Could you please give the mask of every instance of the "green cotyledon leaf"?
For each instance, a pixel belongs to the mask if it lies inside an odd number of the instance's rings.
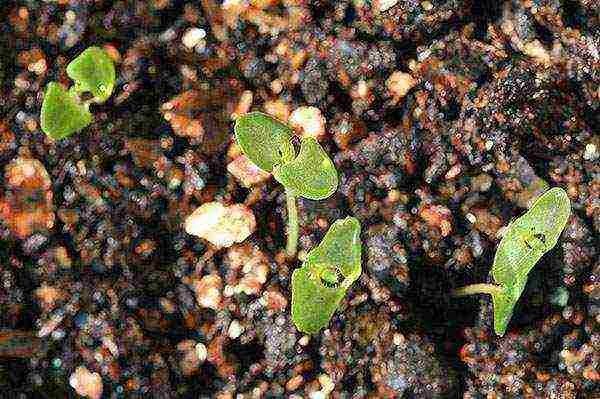
[[[40,119],[42,130],[49,136],[54,139],[62,139],[86,127],[92,122],[93,118],[86,104],[81,104],[61,85],[53,81],[47,85],[42,105]]]
[[[333,194],[337,188],[338,182],[337,172],[330,158],[315,138],[310,137],[301,139],[300,150],[296,158],[286,163],[274,166],[273,174],[275,179],[289,189],[293,190],[294,194],[300,196],[310,199],[318,200],[327,198]]]
[[[114,63],[106,51],[98,47],[93,46],[88,48],[67,65],[67,73],[70,78],[76,82],[74,88],[79,93],[88,92],[92,93],[97,102],[104,102],[109,98],[113,91],[116,79],[116,75]]]
[[[275,165],[283,163],[284,159],[282,152],[292,152],[289,156],[293,157],[293,147],[291,144],[293,133],[292,129],[276,119],[268,115],[258,112],[251,112],[240,117],[236,120],[234,129],[237,142],[246,156],[256,165],[261,169],[268,172],[272,172]]]
[[[518,218],[510,224],[498,247],[491,272],[495,283],[503,287],[503,293],[492,295],[494,310],[494,329],[499,336],[504,334],[516,303],[519,299],[526,284],[528,274],[541,257],[555,246],[565,226],[570,215],[571,209],[569,198],[563,189],[556,187],[549,190],[539,197],[525,214]]]
[[[361,276],[361,257],[360,224],[356,218],[348,217],[333,224],[319,245],[308,253],[306,260],[300,268],[295,270],[292,276],[292,319],[298,330],[307,333],[316,333],[327,325],[345,295],[348,288]]]

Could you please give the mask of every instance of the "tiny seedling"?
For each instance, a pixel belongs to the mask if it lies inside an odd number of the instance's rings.
[[[294,271],[292,277],[292,319],[299,331],[312,334],[327,326],[330,320],[350,286],[361,276],[361,258],[360,223],[356,218],[348,217],[337,221],[332,225],[319,245],[308,253],[307,258],[301,267]]]
[[[107,53],[103,49],[96,47],[89,47],[67,65],[67,75],[76,83],[67,90],[60,83],[50,82],[47,86],[42,105],[40,118],[42,130],[53,139],[62,139],[88,126],[94,120],[88,106],[92,103],[103,103],[109,98],[113,91],[116,78],[114,63]],[[92,98],[83,101],[82,97],[87,93],[91,93]]]
[[[288,238],[286,251],[289,256],[294,256],[297,250],[298,230],[298,217],[295,199],[299,196],[309,199],[317,200],[324,199],[332,195],[338,187],[338,177],[333,163],[315,138],[300,138],[300,148],[297,155],[293,140],[294,134],[290,127],[268,115],[257,112],[252,112],[237,119],[234,128],[237,142],[244,153],[254,164],[265,171],[272,173],[275,179],[285,187],[287,200],[288,220]]]
[[[494,328],[497,335],[504,335],[515,306],[523,291],[526,283],[528,274],[543,255],[555,246],[567,222],[571,210],[569,198],[563,189],[556,187],[549,190],[538,198],[526,213],[512,222],[508,227],[498,247],[494,260],[491,272],[495,284],[474,284],[455,290],[453,294],[459,296],[483,293],[491,295],[494,309]]]

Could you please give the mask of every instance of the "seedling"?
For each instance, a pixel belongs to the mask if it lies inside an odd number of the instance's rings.
[[[270,116],[259,112],[252,112],[237,119],[234,127],[237,142],[242,150],[250,160],[260,168],[273,174],[274,178],[285,187],[287,200],[288,220],[288,238],[286,251],[289,256],[294,256],[297,250],[298,230],[298,218],[296,200],[298,196],[315,200],[325,199],[333,194],[337,188],[338,182],[337,172],[331,160],[315,138],[300,138],[300,148],[297,155],[293,141],[294,135],[291,128]]]
[[[504,335],[515,306],[523,291],[530,271],[543,255],[554,247],[567,222],[571,211],[569,198],[563,189],[555,187],[540,196],[526,213],[511,223],[500,243],[496,252],[491,272],[495,284],[474,284],[455,290],[453,294],[459,296],[483,293],[491,295],[494,309],[494,328],[497,335]]]
[[[337,221],[332,225],[320,244],[308,253],[307,258],[301,267],[294,271],[292,277],[292,319],[299,331],[312,334],[327,326],[330,320],[350,286],[361,276],[361,257],[360,224],[356,218],[348,217]]]
[[[113,91],[116,78],[115,68],[112,60],[105,51],[97,47],[90,47],[84,51],[70,63],[67,66],[67,75],[76,82],[70,89],[66,89],[58,83],[50,82],[47,86],[41,110],[41,128],[49,136],[54,139],[62,139],[88,126],[94,120],[88,106],[92,103],[103,103],[109,98]],[[92,98],[83,101],[83,97],[86,93],[90,93]]]

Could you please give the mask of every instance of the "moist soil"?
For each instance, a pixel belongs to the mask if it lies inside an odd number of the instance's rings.
[[[600,398],[600,364],[600,18],[597,2],[590,0],[480,1],[460,0],[249,1],[103,0],[3,1],[0,14],[0,398],[325,398]],[[325,201],[299,200],[300,257],[316,245],[336,218],[356,216],[362,224],[363,274],[348,293],[327,329],[309,337],[297,332],[290,318],[290,276],[301,261],[285,259],[285,201],[283,188],[267,176],[249,187],[226,167],[241,155],[233,137],[233,118],[251,110],[267,112],[286,122],[298,107],[317,107],[326,123],[320,142],[334,161],[340,177],[339,191]],[[454,288],[487,281],[502,228],[524,212],[538,194],[555,185],[567,190],[573,211],[559,242],[534,268],[504,337],[494,335],[490,299],[485,296],[454,298],[449,295]],[[51,141],[39,128],[39,111],[47,82],[70,83],[65,70],[67,63],[92,44],[104,47],[116,62],[117,86],[107,103],[91,106],[95,121],[85,130],[62,141]],[[212,201],[246,206],[256,219],[255,232],[241,243],[222,249],[184,231],[184,221],[199,205]]]

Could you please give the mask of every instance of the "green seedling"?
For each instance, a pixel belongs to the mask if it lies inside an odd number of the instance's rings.
[[[308,253],[307,258],[301,267],[294,271],[292,277],[292,319],[299,331],[312,334],[327,326],[330,320],[350,286],[361,276],[361,257],[360,224],[356,218],[349,217],[338,221],[333,224],[319,245]]]
[[[80,103],[77,97],[65,89],[61,84],[54,82],[50,82],[47,86],[41,111],[41,124],[43,131],[54,139],[61,139],[69,135],[86,127],[92,122],[93,118],[89,110],[89,104],[84,104]]]
[[[526,283],[528,274],[543,255],[555,246],[568,220],[571,210],[569,198],[563,189],[556,187],[551,189],[539,197],[525,214],[518,218],[509,225],[498,247],[494,260],[491,272],[495,284],[476,284],[467,286],[454,291],[454,295],[460,296],[483,293],[491,295],[494,309],[494,328],[497,335],[504,335],[515,306],[523,291]]]
[[[67,74],[75,82],[74,89],[77,93],[91,92],[96,101],[100,103],[104,102],[109,98],[113,91],[116,78],[116,74],[113,61],[105,51],[98,47],[89,47],[71,62],[67,67]]]
[[[70,63],[67,66],[67,75],[76,82],[68,90],[58,83],[54,82],[49,83],[46,89],[40,115],[41,125],[42,130],[53,139],[62,139],[88,126],[94,120],[88,106],[92,103],[103,103],[109,98],[114,89],[116,75],[113,61],[103,49],[96,47],[90,47],[84,51]],[[81,98],[90,92],[92,98],[85,100]]]
[[[300,148],[297,154],[293,141],[294,135],[291,128],[270,116],[259,112],[252,112],[237,119],[234,127],[237,142],[244,153],[250,160],[262,170],[272,173],[275,179],[285,187],[287,199],[288,221],[288,238],[286,251],[289,256],[294,256],[297,250],[298,230],[298,217],[295,199],[299,196],[309,199],[317,200],[324,199],[332,195],[338,187],[338,176],[332,161],[315,138],[300,138]]]

